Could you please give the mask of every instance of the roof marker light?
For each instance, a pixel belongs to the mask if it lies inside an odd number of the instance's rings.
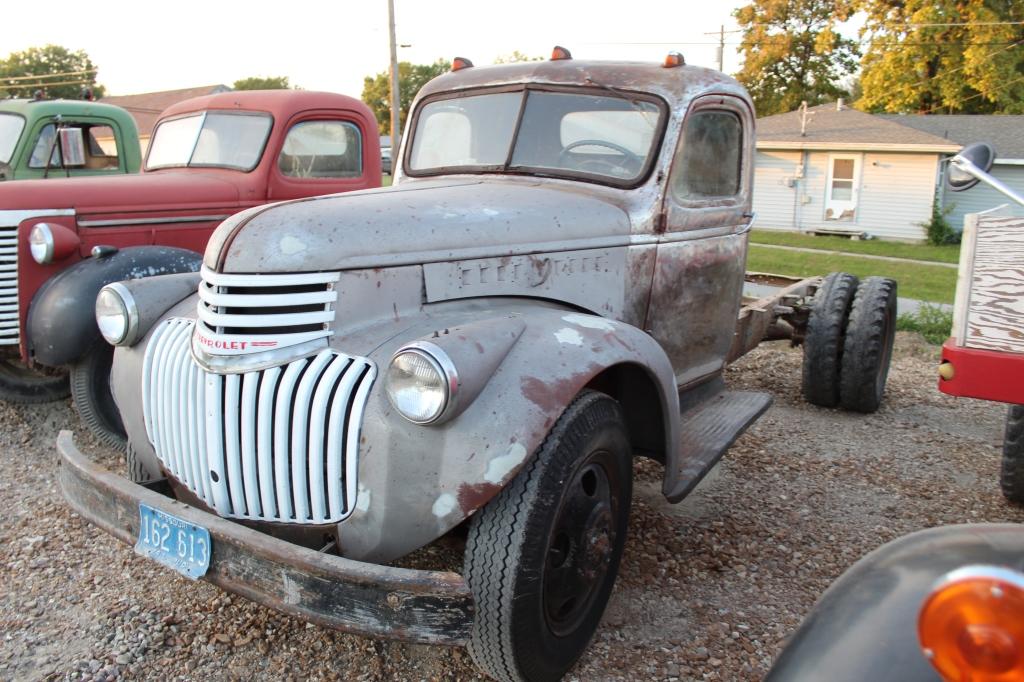
[[[552,61],[561,60],[571,60],[572,56],[569,50],[563,47],[557,45],[552,49],[551,59]]]
[[[466,58],[460,57],[455,57],[452,61],[451,71],[453,72],[468,68],[475,66],[472,61]]]
[[[680,52],[672,51],[667,54],[662,67],[667,68],[671,68],[685,65],[685,60],[683,55]]]

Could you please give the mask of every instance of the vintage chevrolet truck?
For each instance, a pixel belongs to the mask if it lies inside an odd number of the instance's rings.
[[[129,438],[127,478],[103,469],[78,452],[68,431],[59,437],[61,490],[74,510],[158,562],[292,614],[344,631],[438,644],[467,645],[479,667],[500,680],[558,680],[587,648],[611,593],[627,533],[634,457],[649,457],[664,465],[663,495],[681,501],[771,400],[767,394],[726,390],[722,369],[766,338],[805,343],[804,394],[819,404],[872,412],[882,398],[893,337],[894,282],[835,274],[801,281],[750,275],[783,288],[757,300],[743,299],[756,123],[750,97],[736,81],[715,71],[686,65],[676,52],[662,64],[574,60],[560,47],[549,61],[477,68],[462,58],[418,93],[391,188],[294,201],[245,211],[221,223],[207,247],[201,271],[112,283],[96,299],[97,324],[116,350],[111,383]],[[393,563],[449,533],[466,535],[463,573],[415,569]]]
[[[0,101],[0,181],[109,175],[113,174],[138,173],[141,165],[141,154],[137,127],[131,115],[123,109],[112,105],[83,100],[8,99]]]
[[[241,210],[270,202],[381,186],[379,139],[372,113],[363,102],[339,94],[299,91],[256,91],[225,93],[191,99],[168,108],[157,122],[142,174],[53,180],[32,180],[0,184],[0,398],[17,402],[39,402],[65,397],[70,389],[78,412],[99,437],[111,445],[124,445],[124,432],[108,388],[112,348],[101,339],[93,314],[96,293],[107,283],[148,275],[198,270],[207,240],[220,221]]]

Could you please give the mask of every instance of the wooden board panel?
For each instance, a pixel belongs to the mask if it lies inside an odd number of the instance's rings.
[[[980,214],[973,221],[974,233],[965,245],[964,257],[969,259],[969,268],[961,267],[959,289],[966,281],[971,284],[966,296],[959,290],[957,303],[960,311],[956,334],[961,345],[973,348],[1024,353],[1024,218]]]

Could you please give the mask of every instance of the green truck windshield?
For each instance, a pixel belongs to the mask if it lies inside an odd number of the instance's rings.
[[[0,163],[9,163],[25,124],[24,120],[21,116],[14,114],[8,114],[0,113]]]

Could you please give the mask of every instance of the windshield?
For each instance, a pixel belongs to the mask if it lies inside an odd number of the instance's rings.
[[[21,116],[13,114],[0,114],[0,163],[9,163],[20,136],[25,124],[24,120]]]
[[[525,90],[514,92],[489,93],[428,102],[419,112],[412,142],[409,165],[411,175],[457,170],[461,172],[530,171],[574,177],[596,177],[614,184],[627,185],[639,179],[646,170],[660,126],[662,109],[652,101],[596,94]]]
[[[146,166],[147,170],[171,167],[220,167],[248,171],[256,167],[262,154],[273,121],[269,114],[215,112],[203,112],[160,122],[157,127],[151,143]]]

